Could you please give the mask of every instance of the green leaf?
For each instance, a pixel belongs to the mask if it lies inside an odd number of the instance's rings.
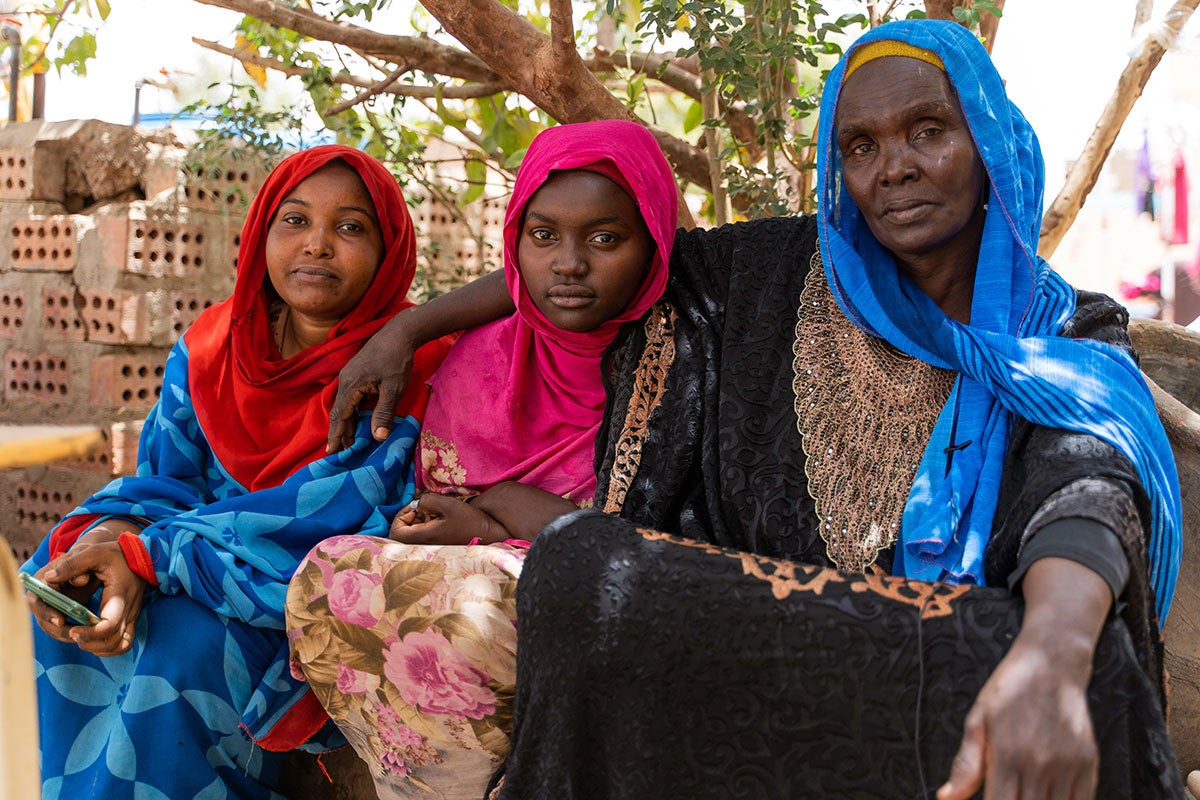
[[[692,101],[689,105],[685,114],[683,122],[683,129],[685,133],[689,133],[696,129],[704,120],[704,116],[702,107],[700,103]]]
[[[67,43],[61,56],[54,61],[60,71],[63,66],[69,67],[73,73],[82,76],[86,76],[86,62],[95,57],[96,51],[96,37],[90,32],[84,32]]]
[[[109,0],[95,0],[96,10],[101,21],[107,20],[108,17],[111,11],[111,6]]]
[[[514,171],[518,169],[528,149],[522,149],[508,155],[504,162],[503,167],[505,170]]]
[[[459,205],[464,206],[476,201],[481,197],[486,187],[487,169],[483,161],[473,159],[466,161],[465,168],[467,183],[467,188],[459,199]]]
[[[465,129],[468,125],[468,121],[467,117],[453,112],[444,105],[442,94],[442,87],[439,86],[435,96],[436,108],[436,112],[441,120],[446,124],[459,130]]]

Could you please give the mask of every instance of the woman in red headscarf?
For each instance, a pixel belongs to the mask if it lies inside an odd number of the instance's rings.
[[[288,590],[287,616],[293,653],[321,701],[371,770],[380,798],[417,796],[428,788],[445,798],[478,798],[507,748],[515,663],[514,594],[528,540],[556,515],[590,505],[597,488],[592,455],[605,404],[600,358],[626,322],[640,319],[663,295],[677,216],[677,195],[671,171],[652,135],[634,122],[606,121],[553,127],[535,138],[520,168],[504,224],[505,277],[517,313],[462,335],[431,382],[431,400],[421,436],[417,484],[424,491],[393,524],[391,544],[362,536],[339,537],[315,548]]]
[[[95,626],[75,625],[31,595],[30,605],[40,629],[36,635],[44,797],[271,797],[279,776],[280,752],[316,737],[328,720],[305,684],[289,674],[283,615],[286,586],[303,555],[318,541],[342,532],[386,535],[391,517],[412,495],[411,468],[418,423],[429,395],[423,381],[414,382],[395,408],[397,428],[383,443],[372,440],[365,415],[357,442],[344,452],[326,455],[325,435],[338,371],[372,333],[403,308],[415,268],[414,232],[400,188],[382,164],[352,148],[326,145],[288,157],[271,173],[249,209],[241,240],[234,296],[204,312],[168,356],[161,399],[146,420],[135,477],[117,479],[62,521],[25,568],[98,612]],[[444,341],[420,352],[415,369],[428,378],[447,351]]]

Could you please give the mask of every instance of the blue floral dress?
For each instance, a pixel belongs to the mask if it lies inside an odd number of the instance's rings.
[[[158,585],[148,590],[131,651],[102,659],[50,638],[35,627],[35,651],[45,800],[86,797],[198,799],[279,797],[271,788],[279,777],[281,753],[308,740],[307,750],[344,744],[303,683],[290,675],[283,611],[287,585],[301,559],[317,543],[333,535],[354,532],[386,537],[390,516],[412,496],[412,453],[418,425],[411,417],[397,421],[387,442],[375,443],[369,435],[369,415],[362,416],[356,443],[349,449],[304,466],[277,487],[249,492],[218,462],[198,422],[188,389],[188,347],[180,340],[167,360],[163,397],[148,417],[141,443],[137,475],[112,482],[70,515],[133,517],[148,525],[140,535],[153,560]],[[33,572],[49,561],[49,537],[22,570]]]

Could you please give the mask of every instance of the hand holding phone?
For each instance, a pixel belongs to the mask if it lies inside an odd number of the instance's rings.
[[[19,578],[26,589],[48,605],[64,614],[67,618],[80,625],[93,626],[100,622],[100,618],[84,606],[45,583],[29,574],[21,572]]]

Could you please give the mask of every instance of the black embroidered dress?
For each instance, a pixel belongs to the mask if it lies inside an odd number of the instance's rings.
[[[876,502],[906,496],[912,472],[901,449],[880,445],[876,433],[805,442],[807,379],[802,345],[809,313],[796,307],[814,294],[809,268],[816,250],[816,224],[801,216],[679,234],[666,300],[616,342],[607,364],[611,403],[597,444],[598,510],[567,515],[538,536],[518,587],[518,674],[512,748],[497,798],[928,798],[947,777],[967,710],[1019,630],[1023,601],[1007,587],[1023,570],[1022,551],[1058,521],[1085,521],[1075,531],[1111,530],[1130,568],[1119,611],[1101,633],[1089,697],[1100,754],[1100,798],[1182,797],[1182,788],[1163,720],[1160,648],[1146,574],[1145,499],[1130,462],[1097,438],[1018,423],[1014,429],[986,564],[988,588],[917,583],[890,577],[891,539],[878,550],[862,535]],[[1124,310],[1107,298],[1080,293],[1077,311],[1062,335],[1095,338],[1128,347]],[[852,547],[867,547],[866,570],[834,571],[825,519],[847,521]],[[851,396],[818,409],[834,423],[819,430],[850,430],[869,417]],[[812,483],[832,481],[859,500],[850,512],[826,502],[819,518]],[[813,471],[828,443],[846,456]],[[856,463],[855,474],[838,474],[842,463]],[[851,452],[881,446],[882,457]]]

